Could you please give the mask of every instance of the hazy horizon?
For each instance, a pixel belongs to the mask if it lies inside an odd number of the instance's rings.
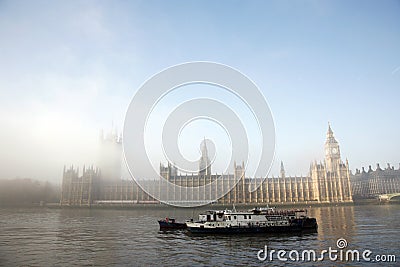
[[[156,73],[170,66],[189,61],[211,61],[229,65],[241,71],[256,83],[268,101],[275,120],[276,134],[276,158],[270,175],[279,176],[280,161],[284,162],[287,175],[307,175],[311,161],[323,161],[325,137],[329,121],[340,145],[342,158],[349,160],[351,170],[379,163],[384,168],[387,162],[399,169],[400,127],[398,123],[400,89],[400,3],[396,1],[294,1],[212,2],[144,1],[119,2],[97,1],[55,2],[0,1],[0,123],[2,127],[0,134],[0,179],[29,178],[61,183],[63,166],[96,165],[100,130],[122,130],[125,112],[133,96],[142,83]],[[213,135],[199,123],[189,133],[199,135],[182,140],[183,154],[195,159],[199,154],[198,147],[203,136]],[[196,89],[192,93],[172,95],[160,109],[161,113],[187,98],[206,93],[209,89]],[[229,104],[237,108],[235,100],[226,98]],[[167,163],[159,154],[160,162]],[[220,172],[217,165],[212,171]],[[214,97],[226,97],[218,93]]]

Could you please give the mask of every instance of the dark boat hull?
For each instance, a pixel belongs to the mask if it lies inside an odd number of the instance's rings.
[[[225,234],[229,235],[234,234],[246,234],[269,233],[281,233],[304,232],[316,232],[318,227],[316,220],[317,219],[311,218],[304,219],[295,221],[290,225],[286,226],[244,226],[238,227],[240,226],[224,227],[226,228],[220,227],[210,228],[192,227],[188,227],[188,232],[196,234]]]
[[[164,220],[160,220],[158,222],[161,230],[162,229],[186,229],[187,227],[186,223],[170,222],[168,222]]]

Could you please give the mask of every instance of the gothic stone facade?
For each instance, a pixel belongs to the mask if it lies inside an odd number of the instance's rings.
[[[178,191],[170,192],[162,192],[168,199],[178,203],[188,198],[200,201],[210,198],[222,189],[234,187],[217,201],[222,204],[239,203],[276,203],[317,202],[329,203],[352,202],[349,165],[347,159],[345,163],[341,161],[339,145],[329,125],[325,146],[325,160],[319,163],[315,162],[311,164],[309,176],[301,176],[287,177],[282,162],[280,176],[263,179],[246,177],[244,163],[234,166],[233,174],[211,174],[211,166],[208,158],[206,145],[202,149],[202,156],[199,162],[199,171],[197,175],[180,175],[171,164],[160,165],[160,174],[162,182],[158,181],[148,181],[154,190],[163,191],[162,183],[167,181],[179,185]],[[102,177],[100,171],[84,170],[82,177],[73,167],[63,173],[62,196],[61,205],[85,205],[107,203],[156,203],[157,201],[144,192],[136,183],[130,180],[115,180]],[[210,184],[214,186],[204,187],[208,189],[194,195],[193,187],[205,186]]]
[[[67,169],[64,166],[63,175],[62,186],[60,202],[61,205],[80,206],[85,205],[90,205],[99,197],[99,193],[98,193],[100,185],[99,181],[101,176],[99,168],[92,168],[94,167],[87,168],[83,167],[83,171],[81,177],[79,174],[79,168],[75,169],[72,165],[71,167]]]
[[[392,167],[388,163],[386,169],[382,169],[378,163],[374,171],[370,165],[367,172],[363,166],[362,170],[357,169],[354,175],[351,175],[352,187],[353,194],[354,198],[375,198],[377,195],[384,194],[400,193],[400,165],[399,169],[395,170],[393,165]]]

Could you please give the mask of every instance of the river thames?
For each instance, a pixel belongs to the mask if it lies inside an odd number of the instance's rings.
[[[182,221],[198,214],[202,209],[153,208],[127,209],[114,210],[110,209],[86,209],[6,208],[0,209],[0,266],[223,266],[282,266],[290,263],[294,266],[400,266],[400,235],[400,204],[388,204],[386,205],[368,205],[313,207],[308,209],[309,215],[317,218],[319,226],[318,233],[281,235],[225,236],[192,236],[183,231],[160,231],[157,220],[168,216]],[[360,251],[360,261],[332,260],[326,255],[322,261],[305,260],[297,262],[288,258],[289,251],[296,250],[300,253],[304,250],[315,250],[318,258],[320,252],[330,248],[338,250],[337,239],[345,239],[347,246],[341,250],[356,250]],[[287,261],[279,260],[275,254],[272,260],[268,257],[264,262],[257,257],[261,249],[265,251],[266,245],[268,250],[284,250]],[[364,250],[370,250],[370,262],[366,262],[361,256]],[[376,255],[381,256],[392,262],[376,263]],[[396,257],[397,262],[393,262],[393,256]]]

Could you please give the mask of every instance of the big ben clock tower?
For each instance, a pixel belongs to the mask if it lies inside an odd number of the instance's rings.
[[[325,162],[319,164],[316,162],[311,165],[310,171],[313,184],[313,196],[316,201],[329,203],[340,202],[352,202],[349,165],[347,159],[345,163],[341,160],[339,144],[335,138],[332,130],[329,124],[325,145]]]
[[[333,134],[333,132],[329,124],[327,135],[327,138],[325,144],[325,156],[326,168],[328,172],[335,172],[340,163],[340,150],[339,145],[335,138]]]

